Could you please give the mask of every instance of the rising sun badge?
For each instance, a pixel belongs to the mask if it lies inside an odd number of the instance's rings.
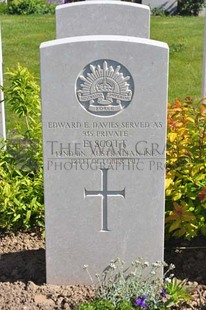
[[[77,98],[82,107],[89,112],[97,116],[107,117],[112,116],[122,111],[127,108],[131,101],[133,96],[134,90],[134,84],[133,79],[131,75],[127,69],[121,64],[115,61],[111,60],[106,60],[102,59],[93,62],[87,65],[78,76],[76,83],[76,92]]]

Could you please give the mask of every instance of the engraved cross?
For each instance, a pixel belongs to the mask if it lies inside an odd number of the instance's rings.
[[[110,169],[103,168],[105,169],[100,169],[101,173],[101,190],[97,191],[93,190],[87,191],[89,190],[84,189],[84,193],[85,197],[88,196],[101,196],[101,231],[109,231],[108,226],[108,196],[123,196],[121,197],[125,198],[125,187],[124,189],[119,191],[115,190],[108,190],[107,187],[107,182],[108,170]]]

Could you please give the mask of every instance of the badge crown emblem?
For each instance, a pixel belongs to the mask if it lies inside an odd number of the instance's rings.
[[[110,85],[112,84],[111,81],[108,81],[107,78],[103,78],[103,79],[104,80],[99,82],[101,83],[97,84],[96,89],[98,92],[104,92],[113,91],[114,89],[114,85]]]
[[[79,87],[77,91],[77,96],[79,101],[86,109],[94,114],[104,116],[109,116],[117,113],[124,109],[128,105],[131,100],[133,93],[131,88],[131,84],[134,85],[132,79],[127,69],[122,66],[114,61],[100,60],[93,63],[87,66],[86,68],[77,80]],[[117,64],[116,67],[113,65],[109,65],[108,62]],[[122,73],[126,71],[125,75]]]

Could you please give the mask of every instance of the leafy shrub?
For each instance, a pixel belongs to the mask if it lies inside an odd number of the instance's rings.
[[[6,2],[0,2],[0,14],[7,14],[8,12],[8,6]]]
[[[195,236],[199,233],[206,235],[206,105],[204,101],[197,103],[193,102],[189,97],[183,104],[177,99],[174,104],[169,104],[168,121],[167,152],[166,196],[166,224],[167,234],[176,237],[184,237],[189,239]]]
[[[8,5],[8,13],[11,14],[23,15],[36,14],[40,15],[47,14],[54,14],[55,12],[55,4],[48,3],[46,0],[9,0]]]
[[[181,15],[192,16],[197,16],[205,6],[205,0],[178,0],[177,13]]]
[[[20,127],[16,129],[18,133],[18,140],[14,135],[13,139],[1,144],[0,155],[0,227],[8,230],[27,229],[44,226],[43,190],[42,153],[41,128],[40,123],[40,105],[39,88],[32,74],[26,69],[18,65],[17,69],[8,71],[9,87],[3,88],[6,104],[10,104],[11,108],[16,114],[20,118],[25,121],[26,130],[23,136],[20,132]]]
[[[172,274],[168,277],[169,272],[174,269],[174,265],[171,264],[164,275],[164,279],[162,280],[157,276],[161,274],[163,266],[167,266],[167,264],[161,262],[157,262],[150,265],[148,262],[144,262],[142,258],[140,258],[134,261],[131,266],[125,268],[125,263],[118,258],[111,261],[109,265],[101,275],[96,275],[97,281],[94,287],[96,291],[96,300],[81,304],[76,310],[125,310],[140,309],[144,308],[152,310],[156,309],[160,310],[164,310],[181,305],[184,302],[190,299],[190,295],[189,288],[186,286],[184,281],[180,281],[174,278]],[[87,266],[85,268],[93,284],[94,283]]]
[[[169,12],[167,10],[159,8],[152,8],[151,11],[152,16],[159,16],[164,17],[169,15]]]

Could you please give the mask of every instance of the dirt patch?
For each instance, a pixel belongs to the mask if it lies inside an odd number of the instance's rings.
[[[46,277],[45,264],[45,245],[42,237],[34,233],[20,233],[11,236],[0,234],[0,310],[31,310],[40,309],[44,310],[63,309],[72,309],[81,302],[90,300],[94,295],[94,291],[89,287],[80,285],[76,286],[58,286],[45,284]],[[206,238],[198,238],[191,242],[179,241],[167,243],[165,249],[165,260],[166,262],[175,264],[176,268],[174,272],[177,279],[187,279],[189,285],[194,288],[190,305],[186,305],[180,309],[206,309]]]

